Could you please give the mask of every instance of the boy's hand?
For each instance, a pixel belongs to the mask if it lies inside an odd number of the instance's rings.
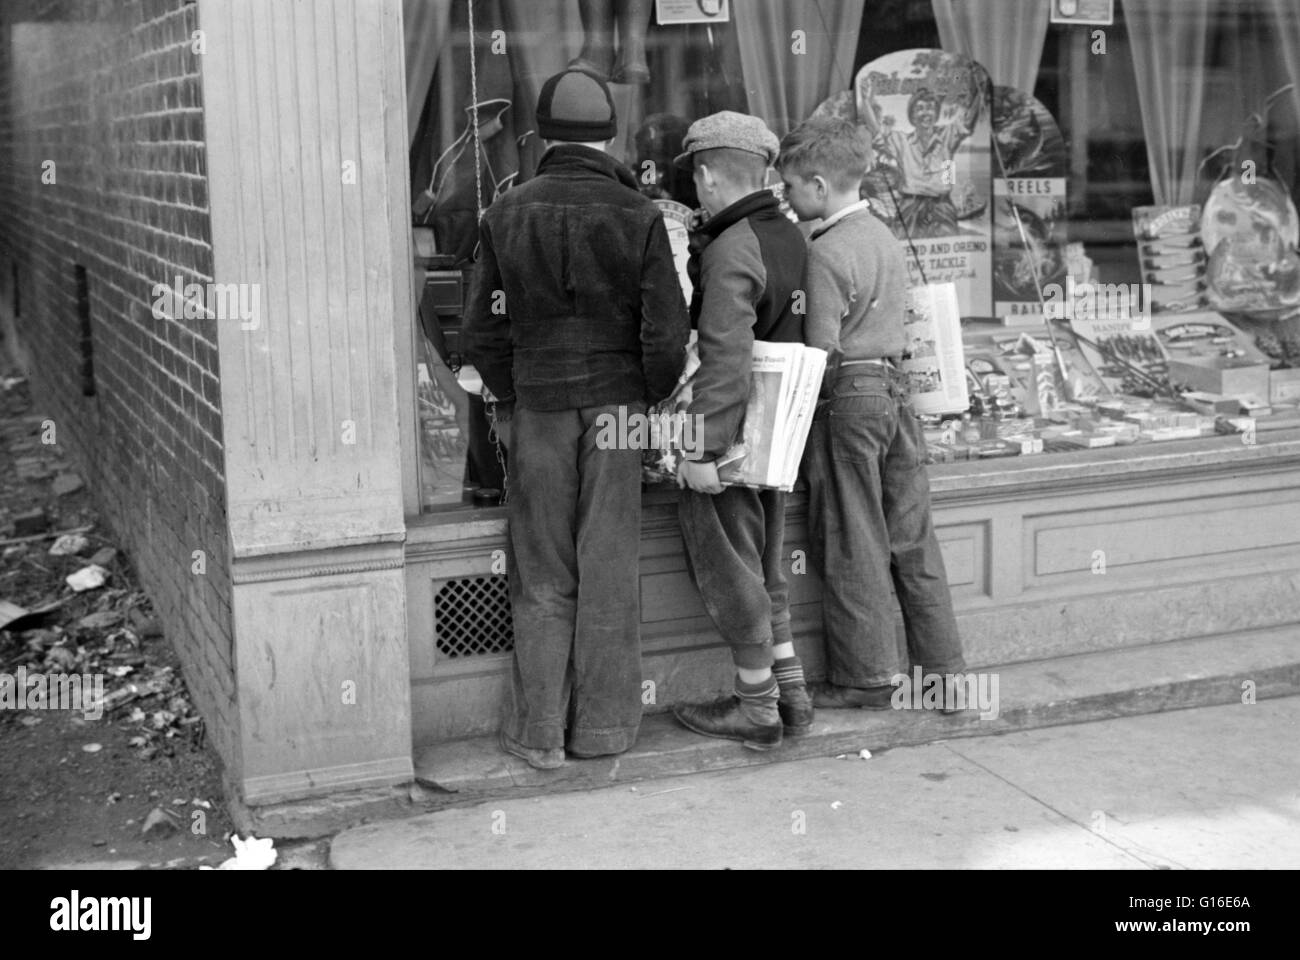
[[[718,476],[715,462],[683,461],[679,467],[677,480],[680,489],[688,487],[694,492],[712,495],[719,494],[724,490]]]

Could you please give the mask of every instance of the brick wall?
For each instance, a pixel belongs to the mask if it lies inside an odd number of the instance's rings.
[[[197,9],[187,0],[4,0],[0,13],[0,297],[10,313],[16,264],[22,315],[10,321],[29,368],[39,412],[55,419],[59,444],[78,461],[121,545],[129,551],[184,663],[187,681],[212,739],[228,766],[237,763],[228,553],[215,320],[155,319],[153,285],[210,281],[212,265],[199,63],[189,46]],[[84,266],[93,353],[94,396],[85,396],[76,266]],[[194,551],[204,551],[205,573],[194,573]],[[41,183],[47,170],[55,182]]]

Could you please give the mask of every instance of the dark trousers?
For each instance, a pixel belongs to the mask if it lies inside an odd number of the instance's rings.
[[[465,483],[477,489],[484,488],[502,491],[505,485],[505,474],[502,468],[502,461],[508,462],[508,453],[502,450],[499,461],[496,446],[491,439],[491,426],[486,411],[486,405],[480,396],[470,395],[469,400],[470,407],[468,444],[464,477]]]
[[[788,583],[783,569],[785,493],[730,486],[714,497],[684,489],[679,496],[679,514],[688,568],[714,624],[730,646],[737,668],[761,669],[773,666],[772,645],[791,641]]]
[[[603,406],[557,412],[538,412],[518,407],[513,418],[510,455],[509,569],[514,639],[511,691],[506,704],[505,734],[518,744],[539,750],[567,746],[574,754],[597,755],[625,752],[635,742],[641,717],[638,556],[641,510],[641,451],[597,448],[598,418],[603,413],[618,415],[619,406]],[[644,412],[643,405],[628,404],[628,412]]]
[[[909,661],[929,673],[958,673],[965,667],[941,553],[932,522],[924,440],[920,424],[907,405],[900,375],[892,372],[860,373],[866,367],[840,376],[833,384],[833,397],[819,408],[802,465],[809,490],[809,551],[823,580],[823,610],[828,679],[838,685],[858,687],[886,685],[909,666],[900,659],[890,592],[891,581],[903,616]]]

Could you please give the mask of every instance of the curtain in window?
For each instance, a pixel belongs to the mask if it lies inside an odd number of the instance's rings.
[[[761,118],[781,137],[809,117],[818,105],[832,93],[849,89],[865,0],[741,0],[731,5],[739,46],[750,113]],[[795,52],[801,39],[804,45],[803,52]]]
[[[1201,139],[1207,45],[1212,0],[1123,0],[1151,173],[1154,200],[1159,205],[1182,205],[1194,202],[1197,168],[1201,158]]]
[[[413,144],[438,58],[446,42],[452,0],[404,0],[403,5],[407,104],[408,108],[408,139]]]
[[[1274,104],[1269,116],[1270,132],[1279,142],[1279,152],[1273,163],[1295,197],[1300,195],[1300,10],[1294,0],[1263,0],[1270,34],[1273,39],[1272,51],[1276,65],[1277,87],[1290,83],[1296,84],[1289,98],[1279,98]]]
[[[1278,54],[1286,73],[1283,82],[1291,82],[1297,84],[1292,94],[1296,111],[1300,114],[1300,13],[1294,0],[1265,0],[1266,7],[1276,28]]]
[[[1032,94],[1035,88],[1050,17],[1049,0],[932,0],[942,48],[949,53],[961,54],[983,65],[989,72],[995,85],[1006,86]]]
[[[536,128],[535,110],[542,86],[551,76],[564,70],[581,49],[583,30],[577,0],[501,0],[502,23],[508,43],[507,49],[514,80],[513,135],[518,136]],[[521,176],[525,179],[531,176],[545,149],[542,141],[534,135],[523,144],[520,164]],[[624,125],[625,107],[620,113],[620,130]]]

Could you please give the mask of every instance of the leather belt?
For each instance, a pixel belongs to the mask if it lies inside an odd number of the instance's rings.
[[[839,368],[841,370],[848,367],[859,366],[875,366],[890,370],[896,369],[895,363],[888,359],[872,359],[868,360],[845,361],[840,363]]]

